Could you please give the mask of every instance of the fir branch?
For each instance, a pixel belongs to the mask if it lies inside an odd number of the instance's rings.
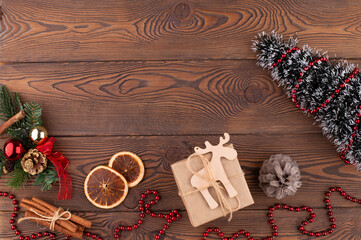
[[[22,142],[23,142],[22,140],[26,138],[29,138],[28,133],[25,129],[19,128],[21,129],[9,127],[6,131],[9,135],[12,138],[20,140]]]
[[[25,111],[26,116],[22,119],[10,126],[6,131],[11,137],[17,139],[21,141],[27,149],[32,148],[35,146],[32,142],[29,136],[29,133],[31,129],[38,125],[42,126],[43,124],[41,119],[42,113],[42,109],[40,105],[34,102],[22,104],[19,97],[18,93],[12,93],[4,84],[0,88],[0,120],[6,121],[9,119],[21,110]]]
[[[48,165],[48,167],[42,172],[38,174],[35,180],[34,185],[42,185],[41,187],[41,191],[46,191],[51,189],[59,179],[56,171],[53,165]]]
[[[0,178],[2,176],[3,170],[2,169],[5,163],[6,159],[4,155],[2,150],[0,148]]]
[[[17,110],[19,111],[24,110],[22,104],[20,100],[20,98],[18,94],[19,93],[14,92],[14,99],[19,109]]]
[[[30,149],[35,147],[36,145],[31,140],[29,136],[29,132],[27,129],[23,128],[13,128],[9,127],[6,131],[12,139],[13,138],[19,140],[23,145],[26,149]]]
[[[3,170],[4,162],[0,162],[0,178],[2,176],[3,172]]]
[[[6,121],[16,114],[16,113],[22,109],[22,106],[18,95],[17,94],[13,95],[11,91],[4,85],[2,85],[0,89],[0,119],[4,121]],[[21,121],[18,122],[13,125],[20,127],[20,123]]]
[[[16,93],[12,93],[6,86],[2,85],[0,88],[0,119],[4,121],[6,121],[9,119],[21,110],[23,110],[23,106],[22,105],[18,94]],[[26,129],[25,128],[25,121],[26,120],[22,119],[10,126],[6,131],[10,136],[12,138],[19,139],[17,140],[28,142],[29,137]]]
[[[36,103],[32,102],[28,103],[25,103],[24,106],[24,110],[26,114],[25,119],[25,124],[27,128],[29,131],[36,126],[43,125],[41,118],[42,114],[42,109],[40,105]]]
[[[19,189],[19,188],[24,186],[29,180],[30,179],[30,175],[24,171],[20,163],[20,161],[17,161],[15,165],[14,170],[9,180],[6,185],[11,187],[15,190]]]

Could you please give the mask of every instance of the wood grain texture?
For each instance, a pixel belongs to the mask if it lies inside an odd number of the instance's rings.
[[[271,228],[267,221],[267,210],[242,210],[234,214],[234,219],[229,223],[225,218],[216,220],[206,225],[195,228],[190,225],[186,212],[181,212],[182,218],[178,221],[171,224],[165,235],[160,239],[171,240],[200,240],[208,226],[220,227],[227,237],[231,237],[231,234],[242,229],[247,230],[259,239],[270,235]],[[113,229],[121,224],[128,225],[133,225],[138,219],[138,213],[114,212],[110,214],[100,212],[96,213],[80,213],[80,215],[92,221],[94,226],[91,231],[100,235],[105,239],[110,240],[114,234]],[[340,240],[353,240],[360,239],[361,235],[360,229],[361,221],[361,208],[345,208],[334,210],[337,227],[334,233],[323,239]],[[309,215],[303,212],[298,213],[286,211],[277,211],[274,218],[278,227],[279,237],[276,238],[282,240],[297,239],[315,239],[301,234],[297,228]],[[164,224],[164,219],[151,219],[151,217],[147,216],[142,226],[137,230],[123,233],[120,239],[143,240],[152,240]],[[316,217],[314,222],[306,227],[310,230],[324,230],[329,228],[329,222],[324,209],[315,209]],[[0,224],[1,239],[16,240],[12,232],[8,231],[10,228],[8,221],[10,214],[2,212],[0,215],[0,222],[6,224]],[[18,225],[20,230],[25,234],[41,231],[33,222],[23,222]],[[64,239],[63,235],[57,234],[58,239]],[[219,239],[210,237],[207,239]]]
[[[120,151],[131,151],[139,155],[143,160],[146,168],[144,180],[136,187],[131,189],[124,203],[114,210],[135,212],[137,205],[137,201],[141,192],[147,189],[157,189],[161,194],[162,201],[155,209],[164,210],[175,208],[184,210],[184,206],[178,194],[178,190],[170,168],[171,164],[186,157],[191,153],[194,146],[203,146],[205,140],[209,140],[215,145],[218,141],[218,136],[183,136],[127,137],[84,137],[56,138],[56,148],[68,157],[71,162],[69,169],[73,182],[74,192],[72,200],[55,203],[57,187],[49,192],[41,192],[38,186],[29,185],[24,190],[15,192],[18,198],[36,196],[54,205],[60,204],[65,208],[76,209],[80,211],[99,211],[99,209],[93,206],[85,198],[83,187],[83,183],[90,170],[99,165],[106,165],[113,154]],[[332,185],[338,185],[342,187],[352,195],[361,198],[359,187],[361,183],[361,172],[356,171],[354,167],[345,165],[336,154],[332,145],[321,134],[311,134],[307,135],[231,135],[231,141],[235,145],[242,168],[246,174],[246,178],[255,202],[256,203],[247,209],[262,209],[279,201],[274,198],[268,198],[258,186],[258,178],[259,168],[264,160],[273,154],[280,153],[291,155],[300,166],[303,184],[295,196],[285,197],[281,202],[291,205],[302,205],[307,204],[316,207],[323,207],[324,192]],[[353,205],[339,196],[332,201],[332,205],[336,207],[348,207]],[[0,198],[0,210],[10,210],[8,205],[3,205]],[[5,185],[5,177],[0,182],[0,189],[8,189]],[[113,209],[105,212],[111,213]]]
[[[223,132],[242,134],[287,133],[320,133],[320,129],[312,124],[313,120],[302,114],[269,77],[268,73],[257,67],[255,61],[244,61],[235,61],[146,62],[110,63],[53,63],[31,64],[8,64],[0,65],[0,83],[6,84],[11,90],[19,92],[25,101],[39,102],[44,109],[44,120],[53,136],[85,135],[154,135],[195,134],[223,134]]]
[[[48,192],[42,192],[30,182],[26,189],[14,192],[18,198],[36,196],[58,206],[75,210],[94,222],[93,230],[108,240],[113,228],[121,224],[133,224],[139,215],[136,204],[141,192],[149,188],[160,190],[161,200],[153,209],[163,212],[177,208],[185,218],[171,226],[164,239],[181,240],[195,240],[201,238],[204,227],[194,228],[190,225],[170,168],[171,164],[188,156],[195,146],[202,146],[205,140],[217,143],[219,135],[229,131],[256,204],[236,213],[231,224],[224,217],[206,225],[220,226],[227,234],[244,228],[255,233],[256,238],[269,235],[270,227],[267,222],[266,209],[276,202],[292,205],[311,205],[318,216],[310,229],[323,229],[329,225],[323,203],[324,193],[331,185],[340,186],[351,195],[360,198],[361,173],[346,165],[339,159],[333,146],[321,133],[310,117],[304,116],[271,80],[269,74],[256,65],[255,54],[251,50],[251,41],[258,32],[275,30],[287,36],[298,35],[300,43],[327,50],[332,57],[361,59],[360,5],[357,1],[253,0],[218,1],[210,0],[150,0],[138,1],[116,0],[67,0],[57,1],[35,0],[0,0],[0,84],[6,84],[11,90],[19,92],[24,101],[36,101],[44,107],[44,122],[51,136],[56,136],[55,149],[65,154],[71,161],[69,169],[74,185],[73,200],[56,202],[57,186]],[[106,165],[112,154],[125,150],[136,152],[144,161],[146,172],[144,180],[136,187],[131,189],[124,203],[112,210],[100,210],[89,203],[84,196],[83,182],[90,170],[101,164]],[[258,171],[263,161],[276,153],[289,154],[300,164],[303,185],[295,194],[279,201],[267,197],[258,186]],[[361,208],[337,195],[331,199],[337,221],[337,231],[326,239],[361,239]],[[306,239],[296,228],[307,215],[283,211],[275,214],[281,240]],[[142,240],[152,239],[163,224],[160,220],[147,221],[140,229],[123,235],[121,239]],[[0,198],[0,239],[14,239],[8,224],[11,209],[7,199]],[[33,232],[35,224],[23,223],[23,234]],[[10,190],[5,184],[7,176],[0,178],[0,191]],[[8,137],[1,136],[0,146]]]
[[[359,58],[361,54],[359,47],[361,41],[359,13],[361,8],[357,1],[347,0],[343,1],[331,0],[314,1],[298,0],[284,0],[280,1],[264,0],[255,2],[251,0],[225,1],[168,0],[164,1],[149,0],[143,1],[112,0],[105,2],[96,0],[82,1],[65,0],[54,3],[44,0],[1,0],[2,8],[0,58],[0,62],[87,61],[112,60],[153,60],[188,59],[243,59],[256,58],[250,49],[251,41],[258,32],[275,30],[288,36],[298,34],[302,44],[306,44],[326,50],[340,57]]]

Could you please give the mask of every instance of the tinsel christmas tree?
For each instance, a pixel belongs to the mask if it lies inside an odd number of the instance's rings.
[[[360,74],[358,69],[352,64],[346,61],[330,62],[327,55],[307,46],[301,48],[297,47],[297,39],[291,37],[288,41],[284,41],[282,36],[274,32],[268,34],[263,32],[257,38],[253,43],[253,50],[258,53],[258,64],[262,67],[271,71],[272,78],[282,87],[298,108],[307,114],[314,115],[316,120],[322,129],[323,134],[334,143],[341,157],[346,163],[350,163],[356,166],[358,170],[361,170],[361,136],[359,125],[361,114],[361,93]]]

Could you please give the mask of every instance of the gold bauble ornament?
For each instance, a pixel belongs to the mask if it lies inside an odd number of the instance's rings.
[[[41,144],[45,142],[48,137],[48,133],[46,129],[44,127],[40,126],[37,126],[32,129],[31,128],[30,134],[30,138],[33,142],[33,143],[37,144]]]

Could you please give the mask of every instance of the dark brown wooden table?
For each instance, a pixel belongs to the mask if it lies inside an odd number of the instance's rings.
[[[57,205],[72,209],[94,222],[93,231],[108,239],[114,228],[120,224],[132,224],[138,216],[136,209],[139,193],[149,188],[159,190],[162,200],[154,208],[162,212],[175,208],[180,209],[183,219],[173,224],[163,239],[191,240],[199,239],[207,226],[219,226],[228,234],[244,228],[260,238],[270,234],[270,227],[267,223],[266,210],[273,203],[280,202],[292,205],[311,205],[317,214],[316,221],[309,229],[323,229],[329,226],[323,201],[325,191],[332,185],[339,185],[353,195],[361,197],[361,173],[351,166],[346,166],[339,158],[333,146],[322,134],[311,118],[303,115],[272,81],[269,74],[256,65],[255,55],[250,49],[251,41],[258,32],[276,30],[287,36],[298,35],[301,45],[306,44],[329,51],[330,56],[358,63],[361,56],[360,1],[345,0],[299,1],[244,0],[235,1],[147,0],[139,1],[117,0],[65,0],[57,1],[35,0],[0,0],[1,11],[0,30],[0,83],[21,94],[23,101],[37,101],[43,106],[45,124],[51,135],[56,137],[56,149],[64,153],[71,161],[69,170],[74,182],[74,196],[72,200],[56,202],[57,186],[49,192],[42,192],[31,183],[23,190],[14,192],[18,198],[36,196]],[[170,169],[171,164],[189,155],[195,145],[200,145],[206,140],[216,143],[219,135],[228,131],[239,155],[255,204],[236,213],[231,223],[222,218],[199,228],[193,228],[190,224]],[[84,197],[83,182],[88,172],[97,165],[106,164],[111,155],[123,149],[134,152],[143,158],[146,168],[145,178],[139,186],[130,190],[128,197],[120,207],[106,211],[92,206]],[[276,153],[289,154],[300,164],[303,186],[295,196],[285,198],[281,201],[267,197],[258,186],[258,173],[261,162]],[[337,228],[327,239],[361,239],[361,208],[336,196],[332,201]],[[308,239],[296,229],[306,214],[282,211],[275,216],[279,230],[280,239]],[[150,239],[163,226],[163,221],[147,219],[139,230],[122,235],[122,239]],[[0,239],[16,239],[7,224],[11,210],[7,201],[0,199]],[[24,234],[38,228],[30,222],[21,225]],[[1,190],[7,190],[4,177],[0,182]],[[2,135],[2,143],[8,138]]]

